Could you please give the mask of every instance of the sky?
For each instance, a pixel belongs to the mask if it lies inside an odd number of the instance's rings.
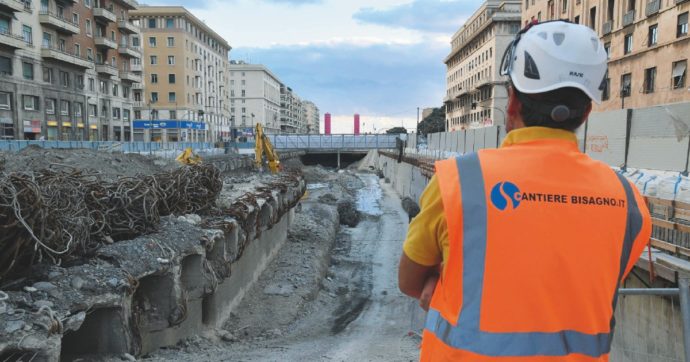
[[[264,64],[303,99],[311,100],[320,108],[322,121],[324,113],[329,112],[333,117],[333,132],[338,133],[352,133],[354,113],[361,114],[364,132],[380,132],[392,127],[402,125],[409,129],[415,129],[418,108],[440,107],[445,93],[445,66],[442,61],[450,51],[450,38],[482,2],[475,0],[185,0],[177,4],[168,0],[148,0],[147,5],[183,5],[228,41],[232,47],[230,59]]]

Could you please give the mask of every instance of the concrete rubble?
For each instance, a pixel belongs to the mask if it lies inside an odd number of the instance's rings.
[[[294,209],[307,189],[301,174],[290,172],[274,175],[246,172],[254,164],[250,158],[216,156],[208,161],[223,171],[236,171],[231,174],[225,174],[223,188],[215,206],[205,214],[174,215],[163,217],[156,232],[101,247],[93,257],[63,265],[45,265],[36,269],[33,274],[0,292],[0,361],[10,360],[57,361],[88,360],[97,355],[124,356],[128,359],[144,355],[163,346],[173,345],[181,340],[222,324],[271,255],[285,239]]]

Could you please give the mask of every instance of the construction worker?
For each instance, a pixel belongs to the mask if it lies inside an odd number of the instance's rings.
[[[429,307],[421,348],[421,361],[607,361],[612,339],[617,290],[648,242],[651,231],[651,220],[643,198],[627,180],[608,166],[592,159],[580,151],[574,131],[589,117],[592,101],[600,103],[606,69],[606,53],[596,33],[587,27],[562,21],[535,24],[519,32],[506,51],[501,66],[501,74],[508,76],[507,136],[500,149],[488,149],[454,159],[437,162],[436,171],[421,198],[421,211],[410,225],[399,267],[399,288],[407,295],[418,298]]]

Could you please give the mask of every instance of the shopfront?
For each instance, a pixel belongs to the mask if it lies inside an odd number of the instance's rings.
[[[133,123],[135,140],[140,140],[158,142],[206,142],[207,138],[207,127],[205,123],[199,122],[180,120],[135,120]]]

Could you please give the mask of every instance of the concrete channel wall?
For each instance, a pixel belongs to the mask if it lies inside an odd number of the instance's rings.
[[[0,361],[56,361],[92,360],[95,355],[142,356],[161,347],[174,345],[181,340],[221,326],[285,241],[289,227],[294,217],[294,209],[306,190],[306,184],[300,175],[286,174],[277,177],[271,185],[258,185],[237,199],[227,201],[232,206],[219,213],[202,217],[194,215],[163,218],[158,232],[105,246],[96,251],[93,259],[70,266],[58,266],[47,268],[31,287],[0,293]],[[224,167],[228,170],[245,167],[245,162],[233,159]]]
[[[621,296],[616,311],[617,326],[615,333],[611,356],[611,362],[638,362],[683,361],[683,352],[681,318],[680,309],[677,297],[643,296]],[[406,162],[398,163],[395,158],[381,154],[376,153],[370,158],[370,165],[382,171],[385,178],[390,182],[401,197],[409,197],[418,202],[421,194],[428,183],[429,179],[420,167]],[[413,329],[422,330],[425,317],[423,311],[414,304],[410,309]],[[623,287],[630,288],[645,288],[645,284],[632,275],[626,281]]]

